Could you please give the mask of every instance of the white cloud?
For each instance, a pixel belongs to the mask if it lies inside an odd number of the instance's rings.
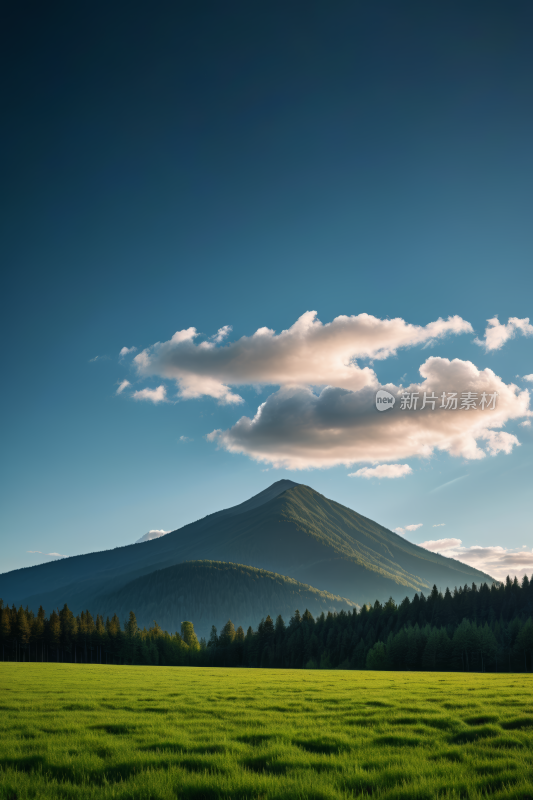
[[[529,420],[525,420],[519,423],[519,425],[523,427],[530,427],[531,425],[531,421]]]
[[[445,393],[456,392],[460,398],[462,392],[484,393],[498,395],[495,408],[455,409],[441,408],[438,400],[434,409],[402,410],[400,401],[385,413],[377,412],[374,401],[377,384],[354,391],[328,385],[317,395],[309,387],[293,386],[283,387],[268,397],[252,419],[243,416],[229,431],[214,430],[207,437],[230,452],[244,453],[257,461],[291,469],[302,469],[364,462],[372,464],[429,456],[436,451],[444,451],[455,457],[473,460],[502,452],[509,453],[519,442],[516,436],[500,430],[508,420],[529,416],[529,393],[513,384],[505,384],[491,369],[479,370],[472,362],[431,356],[420,368],[422,382],[405,387],[406,392],[418,392],[422,401],[424,393],[433,393],[439,398]],[[382,388],[399,398],[403,389],[392,384],[386,384]]]
[[[436,524],[431,527],[437,528],[435,527],[444,527],[445,525],[445,523],[438,523],[440,524]]]
[[[506,548],[499,546],[492,546],[486,547],[478,546],[464,547],[460,539],[450,538],[423,542],[421,546],[433,552],[437,552],[467,564],[488,574],[498,580],[504,580],[509,574],[512,579],[515,575],[520,578],[527,574],[533,573],[533,550],[524,552],[524,549],[512,548]]]
[[[225,339],[233,329],[231,325],[226,325],[218,329],[220,330],[211,338],[215,343],[219,343]]]
[[[160,385],[155,389],[149,389],[147,388],[134,392],[132,396],[136,400],[147,400],[156,404],[162,402],[167,402],[166,389],[164,385]]]
[[[333,386],[356,392],[366,386],[377,387],[377,378],[372,368],[359,366],[353,359],[383,359],[395,354],[398,349],[434,341],[452,333],[457,334],[473,331],[470,324],[458,316],[435,320],[424,327],[408,324],[402,319],[382,320],[370,315],[340,316],[323,326],[314,310],[304,313],[289,329],[277,334],[267,327],[259,328],[253,335],[222,346],[216,346],[229,330],[229,326],[220,329],[213,341],[194,342],[198,334],[194,327],[176,332],[169,341],[155,344],[135,357],[134,362],[140,375],[161,377],[175,380],[179,387],[180,396],[186,399],[209,396],[229,405],[242,402],[242,398],[231,390],[230,386],[257,385],[295,386]]]
[[[533,335],[533,325],[529,324],[529,318],[525,318],[521,319],[513,317],[509,318],[507,324],[501,324],[496,316],[487,320],[488,324],[485,330],[484,341],[477,338],[473,341],[477,344],[484,347],[486,351],[490,351],[499,350],[509,339],[513,338],[518,330],[524,335],[527,336]]]
[[[137,351],[137,348],[134,346],[130,348],[124,346],[120,351],[119,356],[121,359],[127,356],[128,355],[133,353]]]
[[[140,538],[134,543],[140,543],[153,540],[161,537],[171,532],[170,531],[160,530],[151,530]]]
[[[358,470],[354,473],[350,473],[348,477],[378,478],[387,478],[391,479],[404,477],[413,473],[410,466],[406,464],[384,464],[376,467],[364,467]]]
[[[41,554],[47,557],[58,558],[67,558],[70,556],[53,552],[51,553],[47,553],[40,551],[30,550],[32,551],[26,551],[27,553],[34,554]]]
[[[96,356],[90,359],[89,358],[89,363],[92,363],[102,358],[100,356]]]
[[[407,532],[412,532],[423,526],[423,525],[424,524],[420,523],[418,524],[414,524],[408,525],[404,527],[398,527],[392,530],[397,533],[401,535],[403,535]]]
[[[461,546],[461,540],[456,538],[444,538],[446,539],[432,540],[421,543],[420,546],[433,552],[445,552],[446,550],[455,549]]]
[[[179,441],[184,442],[192,442],[193,440],[193,439],[183,435],[182,434],[179,438]]]
[[[533,383],[533,374],[523,375],[523,380],[525,380]]]
[[[118,387],[116,391],[117,395],[122,393],[127,387],[131,385],[129,381],[127,380],[123,380]]]

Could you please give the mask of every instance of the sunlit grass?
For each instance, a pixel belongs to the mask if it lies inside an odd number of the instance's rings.
[[[533,676],[432,673],[124,667],[1,663],[0,668],[0,798],[133,798],[156,800],[171,798],[401,798],[517,798],[533,800]]]

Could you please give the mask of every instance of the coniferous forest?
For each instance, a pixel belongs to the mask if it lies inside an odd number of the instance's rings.
[[[338,613],[321,614],[315,619],[307,609],[302,615],[297,609],[287,623],[279,614],[275,620],[266,615],[256,629],[237,627],[229,620],[219,632],[214,625],[209,640],[197,639],[192,621],[181,622],[181,632],[167,633],[155,621],[149,629],[139,629],[133,610],[124,622],[116,615],[105,620],[86,611],[75,616],[67,606],[47,614],[41,606],[36,613],[29,609],[9,607],[0,600],[0,655],[3,661],[16,661],[179,666],[183,665],[239,667],[454,671],[479,672],[531,672],[533,668],[533,580],[525,576],[520,585],[516,578],[497,585],[466,586],[441,594],[435,585],[427,598],[421,593],[396,604],[393,600]]]

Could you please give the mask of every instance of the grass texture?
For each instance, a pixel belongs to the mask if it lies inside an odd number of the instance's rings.
[[[182,798],[334,799],[367,797],[413,800],[440,798],[511,798],[533,800],[533,675],[180,668],[0,663],[0,800],[31,798],[109,798],[155,800]]]

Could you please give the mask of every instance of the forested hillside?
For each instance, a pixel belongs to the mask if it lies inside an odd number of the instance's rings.
[[[229,620],[219,633],[214,625],[209,640],[197,640],[192,621],[181,622],[180,633],[168,634],[156,622],[148,629],[139,630],[133,610],[122,626],[117,614],[104,620],[100,614],[94,619],[88,611],[76,616],[66,607],[47,616],[41,607],[36,615],[28,609],[0,606],[0,652],[3,660],[42,661],[47,660],[91,663],[296,668],[511,672],[531,672],[533,668],[533,575],[531,582],[526,576],[520,586],[516,578],[497,585],[468,586],[441,594],[435,586],[428,597],[420,594],[397,605],[391,600],[358,610],[322,613],[315,619],[308,609],[302,614],[296,609],[287,623],[280,614],[275,620],[267,613],[256,629],[237,627]]]
[[[170,631],[179,630],[182,619],[192,619],[198,636],[208,636],[213,624],[220,628],[229,618],[238,619],[244,628],[256,627],[267,609],[276,616],[290,617],[296,607],[308,608],[315,617],[327,612],[350,611],[357,604],[343,598],[323,592],[285,576],[243,565],[209,561],[195,561],[173,566],[136,579],[116,592],[96,600],[95,609],[104,616],[115,613],[123,620],[133,607],[139,625],[149,627],[155,619],[164,628]]]

